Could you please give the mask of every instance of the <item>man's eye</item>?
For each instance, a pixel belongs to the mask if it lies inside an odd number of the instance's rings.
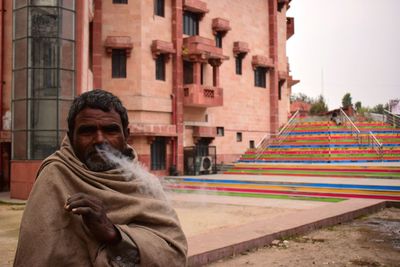
[[[112,133],[117,133],[121,132],[121,130],[119,126],[117,125],[111,125],[103,127],[103,129],[105,132]]]
[[[80,127],[78,130],[78,134],[88,134],[92,133],[96,131],[96,128],[95,127],[85,126],[84,127]]]

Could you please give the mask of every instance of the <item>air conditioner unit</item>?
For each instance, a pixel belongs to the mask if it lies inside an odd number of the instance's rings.
[[[201,157],[200,171],[212,171],[213,160],[211,156],[205,156]]]

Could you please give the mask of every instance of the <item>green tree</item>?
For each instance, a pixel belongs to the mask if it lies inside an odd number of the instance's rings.
[[[355,107],[358,112],[360,109],[361,109],[362,105],[360,101],[358,101],[355,103]]]
[[[313,115],[322,115],[328,111],[328,108],[326,103],[325,100],[321,94],[317,99],[312,105],[310,109],[310,114]]]
[[[342,101],[342,107],[346,108],[347,107],[352,105],[352,98],[350,94],[351,93],[347,93],[343,96]]]
[[[381,104],[379,104],[375,106],[370,110],[374,113],[376,113],[383,114],[384,112],[384,106]]]
[[[291,96],[290,98],[291,102],[300,101],[307,103],[312,104],[313,101],[314,100],[305,94],[303,93],[297,93],[292,95]]]

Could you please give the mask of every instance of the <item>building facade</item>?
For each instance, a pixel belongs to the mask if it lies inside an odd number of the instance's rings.
[[[0,56],[2,129],[0,137],[1,144],[2,190],[11,190],[11,197],[26,199],[34,182],[37,169],[43,159],[57,149],[67,130],[66,115],[73,97],[92,88],[102,88],[120,97],[128,111],[130,132],[129,142],[138,151],[140,160],[156,175],[177,174],[197,174],[214,172],[216,164],[232,163],[247,149],[255,146],[267,132],[275,132],[289,119],[291,87],[297,82],[291,77],[285,43],[294,33],[294,19],[285,16],[291,0],[243,0],[91,0],[85,1],[63,0],[15,0],[1,2],[1,52]]]

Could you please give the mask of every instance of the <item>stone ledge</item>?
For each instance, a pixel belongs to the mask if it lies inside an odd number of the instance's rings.
[[[168,42],[159,40],[153,40],[152,42],[151,49],[153,57],[153,59],[156,59],[160,54],[164,54],[168,55],[168,59],[171,58],[169,57],[177,51],[175,50],[172,42]]]
[[[207,5],[205,2],[198,0],[184,0],[184,10],[186,10],[194,13],[198,13],[204,15],[204,14],[209,12],[209,8],[208,10]]]
[[[267,56],[259,55],[254,55],[252,59],[252,64],[253,68],[260,67],[272,68],[274,67],[274,63],[272,58],[268,58]]]
[[[109,53],[109,55],[112,51],[112,49],[125,49],[128,57],[129,56],[130,56],[131,51],[133,48],[133,44],[130,36],[107,36],[104,45],[106,48],[107,53]]]
[[[237,57],[237,55],[242,54],[246,54],[250,51],[249,46],[247,42],[236,41],[235,43],[234,41],[233,52],[234,56]]]
[[[289,214],[278,216],[269,220],[257,221],[243,225],[229,228],[212,230],[206,233],[193,236],[188,238],[189,249],[188,256],[188,266],[192,267],[204,265],[246,251],[250,249],[262,247],[271,244],[272,240],[303,234],[324,227],[332,226],[341,223],[349,221],[361,216],[375,212],[389,205],[389,202],[378,200],[352,199],[334,204],[328,207],[324,206],[314,209],[296,212]]]
[[[226,33],[226,32],[231,30],[231,28],[229,24],[229,20],[228,20],[221,18],[214,18],[212,21],[212,29],[215,36],[218,33],[216,32],[221,32]]]

